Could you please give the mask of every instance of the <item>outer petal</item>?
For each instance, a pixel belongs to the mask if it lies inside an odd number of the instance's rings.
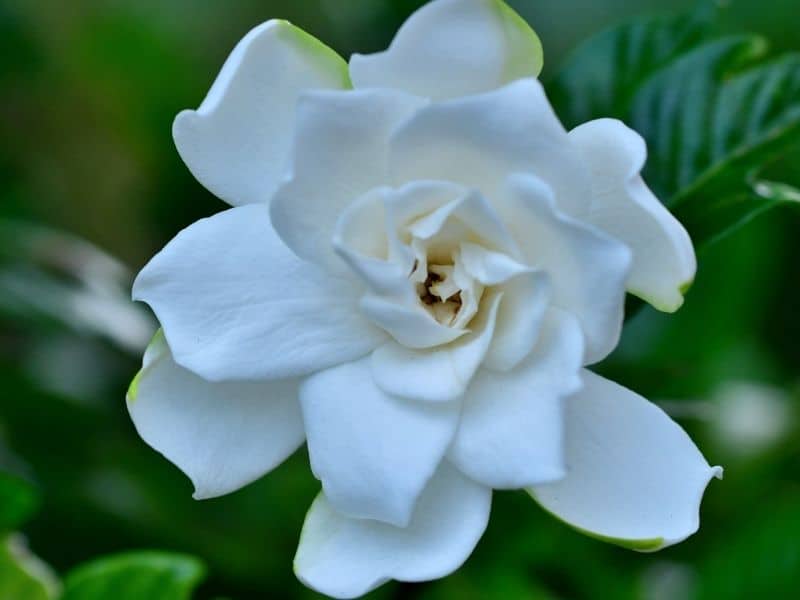
[[[492,297],[488,295],[482,299],[483,308],[471,324],[473,331],[448,345],[427,350],[417,350],[402,346],[395,342],[389,342],[375,351],[372,356],[372,372],[378,386],[388,393],[417,400],[436,402],[450,402],[462,396],[487,353],[493,336],[498,309],[502,299],[502,294],[496,294]]]
[[[347,269],[335,254],[331,242],[337,221],[344,209],[371,189],[384,185],[388,182],[387,167],[388,141],[391,131],[425,102],[420,98],[387,90],[309,93],[301,98],[298,104],[292,178],[279,188],[272,201],[272,218],[276,229],[289,247],[302,257],[334,269]]]
[[[713,476],[721,477],[721,467],[711,468],[685,432],[656,406],[632,392],[588,371],[583,371],[584,388],[567,400],[566,429],[568,476],[559,482],[534,487],[529,491],[543,507],[576,528],[601,539],[637,550],[652,551],[682,541],[696,531],[699,525],[699,506],[704,489]]]
[[[407,528],[400,528],[372,520],[350,519],[336,512],[327,498],[321,493],[312,505],[306,518],[294,564],[296,576],[306,585],[324,594],[337,598],[355,598],[367,593],[391,579],[414,582],[436,579],[452,573],[468,558],[486,528],[491,504],[491,490],[470,480],[445,462],[422,495]]]
[[[559,479],[565,475],[563,444],[563,398],[580,387],[579,373],[583,355],[583,336],[578,322],[567,313],[550,308],[539,342],[532,355],[513,371],[502,374],[483,369],[477,374],[464,399],[461,421],[448,457],[459,469],[473,479],[493,488],[518,488]]]
[[[357,306],[360,291],[355,281],[329,276],[314,265],[298,259],[280,240],[270,225],[267,206],[250,205],[232,209],[197,222],[180,233],[141,271],[134,284],[134,298],[148,303],[159,318],[177,363],[209,380],[254,379],[276,379],[306,374],[364,356],[387,337],[360,315]]]
[[[571,143],[566,132],[553,111],[539,82],[532,79],[523,79],[490,93],[434,104],[422,109],[398,129],[392,140],[390,165],[393,183],[397,185],[420,179],[448,180],[479,190],[491,201],[503,193],[507,177],[514,172],[533,173],[545,180],[554,191],[559,206],[576,215],[587,210],[591,191],[591,178],[581,154]]]
[[[354,55],[350,62],[350,73],[356,88],[394,88],[439,100],[487,91],[522,77],[535,77],[540,73],[543,62],[542,46],[537,36],[522,18],[501,0],[437,0],[424,6],[410,17],[401,28],[387,51],[371,55]]]
[[[254,29],[241,40],[229,57],[204,101],[196,111],[187,110],[180,113],[174,123],[173,134],[179,153],[196,178],[214,194],[233,205],[267,201],[283,178],[292,141],[295,105],[299,94],[308,89],[345,89],[350,87],[347,65],[336,53],[308,34],[286,22],[272,20]]]
[[[194,485],[196,499],[212,498],[232,492],[259,478],[280,464],[303,443],[304,434],[296,380],[283,380],[260,383],[209,383],[174,362],[163,335],[160,331],[149,346],[142,369],[133,382],[128,394],[128,410],[141,437],[189,476]]]
[[[312,469],[323,485],[324,492],[334,509],[348,517],[374,519],[400,526],[407,525],[419,495],[439,464],[455,432],[459,407],[455,404],[430,405],[410,402],[384,393],[372,380],[368,358],[315,374],[302,384],[300,394]]]
[[[498,210],[504,214],[530,265],[545,271],[550,275],[553,286],[552,304],[574,314],[579,320],[586,336],[586,364],[597,362],[609,354],[617,345],[621,331],[624,311],[625,286],[631,263],[631,252],[625,245],[593,227],[574,220],[557,211],[551,189],[535,177],[526,175],[512,177],[505,195],[498,199]]]
[[[570,139],[583,154],[592,171],[594,196],[588,220],[600,228],[626,243],[634,252],[633,266],[628,284],[629,291],[653,304],[657,309],[669,312],[677,310],[683,304],[683,294],[693,281],[696,269],[696,259],[691,240],[686,230],[652,193],[639,174],[645,163],[647,155],[646,145],[641,136],[618,120],[600,119],[582,125],[570,132]]]

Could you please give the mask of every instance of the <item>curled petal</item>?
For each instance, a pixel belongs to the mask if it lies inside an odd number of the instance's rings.
[[[421,496],[407,527],[397,527],[374,520],[348,518],[335,510],[326,496],[320,494],[312,505],[307,515],[294,563],[295,573],[304,584],[333,598],[356,598],[378,587],[391,579],[410,582],[424,581],[443,577],[458,569],[469,556],[486,528],[491,506],[491,489],[474,482],[445,462],[439,469]]]
[[[148,347],[142,369],[133,382],[128,394],[128,410],[139,433],[144,440],[187,474],[195,485],[195,499],[212,498],[232,492],[259,478],[280,464],[301,445],[305,438],[298,396],[298,382],[292,379],[255,383],[214,383],[206,381],[175,363],[163,335],[160,331]]]
[[[688,435],[660,409],[637,394],[588,371],[583,371],[584,388],[566,400],[566,461],[569,473],[561,481],[532,487],[529,492],[544,508],[575,528],[602,540],[641,551],[652,551],[680,542],[695,532],[699,525],[699,508],[704,490],[711,479],[722,475],[721,467],[710,467]]]
[[[659,310],[673,312],[683,304],[683,294],[693,281],[696,269],[695,253],[687,231],[653,194],[639,174],[647,158],[647,147],[641,136],[618,120],[600,119],[581,125],[569,133],[570,139],[583,154],[591,168],[593,180],[593,199],[588,221],[626,243],[633,251],[633,263],[628,285],[629,291],[651,303]]]
[[[207,96],[198,109],[182,111],[174,122],[173,135],[179,153],[196,178],[215,195],[233,205],[268,201],[285,175],[292,141],[295,106],[299,95],[308,89],[346,89],[350,87],[347,65],[336,53],[308,34],[285,21],[272,20],[250,31],[239,43],[228,58]]]

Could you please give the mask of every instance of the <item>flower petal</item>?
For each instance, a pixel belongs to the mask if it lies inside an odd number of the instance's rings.
[[[387,51],[370,55],[354,55],[350,62],[350,73],[356,88],[394,88],[439,100],[487,91],[522,77],[535,77],[540,73],[543,62],[542,46],[537,36],[524,20],[502,0],[438,0],[425,5],[411,16],[401,28]]]
[[[469,190],[465,195],[442,206],[414,222],[408,229],[413,238],[426,242],[434,241],[438,236],[447,237],[448,225],[459,225],[455,229],[459,234],[472,233],[471,239],[476,238],[489,247],[517,256],[519,251],[509,232],[490,204],[481,194],[474,190]],[[451,240],[454,246],[460,240],[456,238]]]
[[[180,113],[173,124],[173,135],[179,153],[196,178],[214,194],[233,205],[268,201],[284,176],[293,136],[293,118],[298,94],[311,89],[346,89],[350,87],[347,65],[336,53],[308,34],[285,21],[273,20],[256,27],[243,38],[230,55],[204,101],[196,111],[187,110]]]
[[[499,306],[503,296],[496,292],[492,297],[489,292],[482,300],[482,308],[471,324],[472,331],[448,345],[427,350],[417,350],[403,346],[395,342],[388,342],[372,353],[372,372],[378,386],[387,393],[410,399],[434,402],[447,402],[457,399],[463,395],[476,371],[485,357],[492,339]]]
[[[510,370],[523,360],[536,344],[540,326],[551,296],[550,276],[542,271],[536,271],[511,259],[506,255],[489,251],[472,243],[462,243],[460,257],[467,273],[484,285],[501,285],[504,297],[499,309],[493,337],[483,365],[495,370]]]
[[[580,321],[586,337],[586,364],[597,362],[609,354],[617,345],[621,331],[624,311],[625,285],[631,262],[631,252],[625,245],[590,225],[576,221],[557,210],[552,192],[545,183],[533,176],[519,175],[509,178],[508,189],[496,204],[519,243],[528,264],[549,274],[552,284],[552,304],[574,314]]]
[[[422,349],[434,347],[449,343],[467,334],[468,330],[441,324],[415,300],[415,304],[402,304],[393,299],[387,299],[371,294],[367,294],[362,298],[360,305],[362,313],[387,332],[401,345],[410,349]]]
[[[592,536],[633,549],[651,551],[682,541],[696,531],[699,525],[699,506],[705,487],[713,476],[721,477],[722,469],[710,467],[688,435],[660,409],[635,393],[588,371],[583,371],[584,388],[567,400],[566,421],[566,455],[568,474],[562,481],[532,487],[530,493],[543,507],[565,522]]]
[[[633,264],[628,286],[630,292],[646,300],[659,310],[673,312],[683,304],[683,294],[693,281],[697,265],[691,239],[683,226],[652,193],[639,174],[645,163],[647,155],[646,145],[641,136],[617,119],[599,119],[579,126],[568,135],[583,154],[592,171],[594,195],[588,221],[626,243],[633,251]]]
[[[400,528],[373,520],[351,519],[338,513],[324,495],[320,494],[312,505],[306,518],[294,563],[295,573],[304,584],[319,592],[335,598],[356,598],[378,587],[391,579],[410,582],[424,581],[443,577],[458,569],[470,555],[487,526],[491,505],[491,489],[470,480],[444,462],[422,494],[408,527]]]
[[[212,383],[204,380],[174,362],[163,334],[159,332],[149,346],[142,369],[135,379],[128,393],[128,410],[141,437],[189,476],[195,487],[195,499],[205,499],[219,496],[235,491],[266,474],[287,459],[304,441],[304,432],[298,396],[298,382],[292,379],[258,383]]]
[[[373,381],[368,358],[312,375],[301,385],[300,394],[312,469],[323,485],[324,492],[334,509],[348,517],[374,519],[400,526],[408,524],[417,499],[439,464],[454,434],[458,417],[458,406],[454,404],[434,405],[410,402],[384,393]]]
[[[554,191],[559,207],[568,207],[570,214],[579,214],[588,208],[586,199],[591,197],[591,183],[590,174],[580,153],[570,142],[566,132],[553,111],[539,82],[532,79],[523,79],[489,93],[433,104],[421,109],[397,130],[391,140],[390,166],[393,184],[398,185],[420,179],[447,180],[481,191],[491,202],[503,192],[507,177],[514,172],[534,173],[547,182]]]
[[[522,274],[503,286],[503,299],[499,310],[493,338],[484,361],[484,366],[492,370],[507,371],[517,366],[530,352],[536,344],[543,318],[551,296],[550,277],[545,273],[540,271]]]
[[[232,209],[197,222],[180,233],[141,271],[134,284],[134,298],[149,303],[162,325],[177,363],[209,380],[253,379],[278,379],[306,374],[364,356],[387,337],[359,314],[357,306],[360,290],[354,279],[342,279],[328,275],[313,264],[300,260],[283,244],[270,225],[268,209],[265,205],[250,205]]]
[[[460,470],[476,481],[494,488],[514,489],[559,479],[565,475],[563,444],[563,409],[564,397],[580,388],[579,374],[583,356],[583,336],[578,322],[570,314],[550,308],[539,342],[532,355],[511,372],[498,373],[484,369],[479,371],[465,396],[460,424],[448,457]]]
[[[333,250],[331,242],[337,221],[346,207],[372,189],[386,184],[388,180],[387,154],[390,132],[427,101],[420,98],[388,90],[342,92],[310,92],[298,100],[292,177],[278,189],[272,201],[272,219],[276,229],[285,242],[298,256],[340,271],[347,268]]]

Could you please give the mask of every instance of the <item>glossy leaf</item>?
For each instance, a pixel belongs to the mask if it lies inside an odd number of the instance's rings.
[[[66,577],[62,600],[107,600],[111,598],[115,600],[188,600],[193,590],[204,575],[204,568],[200,562],[188,556],[156,552],[141,552],[113,556],[99,559],[76,569]]]
[[[604,117],[624,117],[634,96],[643,82],[655,72],[686,51],[696,46],[708,36],[715,10],[711,3],[695,13],[676,17],[634,21],[602,32],[579,47],[571,56],[548,87],[550,97],[565,125],[570,128],[592,119]]]
[[[732,36],[709,41],[710,21],[694,15],[667,21],[653,20],[621,26],[589,40],[574,56],[550,87],[556,110],[569,125],[604,116],[619,117],[645,137],[650,152],[644,176],[649,185],[685,225],[698,247],[719,239],[762,212],[783,203],[754,192],[750,183],[764,166],[800,141],[800,55],[791,54],[764,64],[768,44],[757,36]]]

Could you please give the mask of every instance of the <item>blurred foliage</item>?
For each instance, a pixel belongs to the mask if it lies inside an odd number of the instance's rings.
[[[144,585],[175,592],[168,599],[189,598],[203,571],[190,554],[207,564],[207,577],[191,598],[315,598],[293,578],[291,562],[304,514],[318,488],[302,451],[268,477],[226,498],[195,503],[187,479],[138,439],[125,411],[124,392],[155,323],[127,298],[132,272],[181,228],[224,207],[193,180],[172,146],[169,127],[176,112],[199,103],[229,50],[249,28],[270,17],[288,18],[345,54],[384,48],[399,24],[423,0],[239,0],[235,2],[127,0],[0,0],[0,262],[0,530],[0,600],[49,598],[53,579],[12,531],[23,531],[28,545],[62,576],[69,599],[125,597],[103,577],[132,582],[138,598],[159,598]],[[727,466],[725,482],[711,484],[703,507],[701,532],[681,545],[653,555],[635,554],[585,538],[544,515],[523,493],[496,493],[491,526],[467,565],[451,577],[424,585],[393,584],[376,591],[374,598],[643,599],[793,597],[800,574],[800,438],[798,419],[800,344],[800,216],[796,208],[800,178],[800,152],[790,147],[797,140],[798,98],[797,58],[780,58],[797,47],[797,0],[738,1],[728,8],[674,17],[681,2],[510,0],[540,33],[546,50],[546,85],[567,125],[596,116],[619,116],[647,136],[652,156],[647,177],[704,241],[774,204],[796,205],[769,212],[702,251],[696,283],[677,315],[662,315],[646,307],[627,323],[620,349],[600,368],[607,375],[660,402],[691,432],[711,462]],[[635,23],[603,34],[563,60],[562,55],[605,26],[631,18]],[[713,177],[715,166],[734,157],[737,176]],[[640,18],[654,9],[673,14],[653,20]],[[156,547],[167,553],[127,555]]]

